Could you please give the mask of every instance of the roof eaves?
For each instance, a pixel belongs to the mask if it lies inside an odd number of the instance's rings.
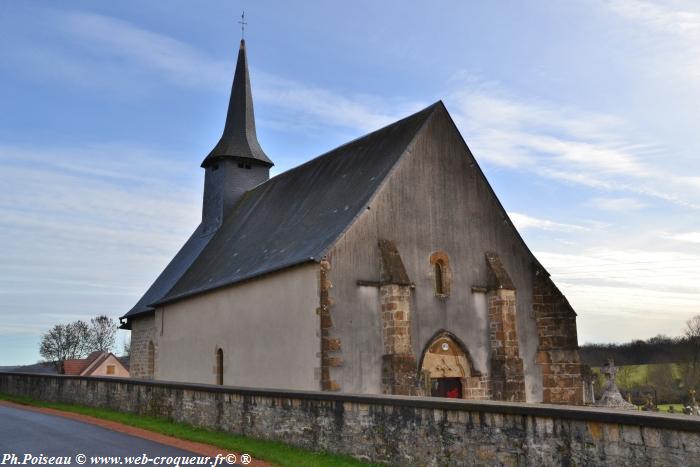
[[[81,374],[83,376],[89,376],[103,363],[113,354],[110,352],[103,351],[100,355],[91,362],[88,365]]]
[[[170,297],[166,297],[149,305],[152,307],[156,307],[168,304],[198,295],[241,283],[300,265],[312,262],[320,262],[320,256],[291,261],[283,264],[277,267],[252,273],[241,277],[231,281],[224,281],[195,289],[176,295]]]

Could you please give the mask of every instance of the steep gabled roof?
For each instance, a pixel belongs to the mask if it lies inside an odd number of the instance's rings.
[[[200,223],[191,236],[178,252],[137,303],[121,318],[128,318],[152,312],[155,309],[149,305],[163,298],[172,288],[185,272],[192,264],[204,248],[209,240],[213,237],[214,232],[203,234],[204,229]],[[128,329],[128,324],[122,326]]]
[[[245,194],[195,260],[172,288],[149,305],[166,303],[306,262],[318,260],[361,212],[367,208],[367,203],[405,151],[434,109],[443,104],[439,102],[415,114],[335,149],[298,167],[276,176]]]

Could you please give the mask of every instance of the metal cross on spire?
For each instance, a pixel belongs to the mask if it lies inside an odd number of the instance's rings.
[[[241,16],[241,20],[237,22],[240,24],[241,24],[242,38],[243,40],[244,38],[244,32],[245,26],[249,23],[245,22],[245,17],[244,19],[245,12],[243,11]]]

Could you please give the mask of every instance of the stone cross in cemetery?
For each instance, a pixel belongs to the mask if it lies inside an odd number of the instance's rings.
[[[624,400],[616,384],[616,375],[618,371],[618,367],[615,367],[613,359],[609,359],[607,363],[601,368],[601,372],[605,375],[607,379],[603,387],[603,393],[599,401],[597,401],[595,405],[605,407],[625,409],[637,409],[634,405]]]
[[[696,392],[693,388],[688,391],[689,398],[688,403],[683,409],[683,413],[690,415],[700,415],[700,408],[697,403],[695,397]]]

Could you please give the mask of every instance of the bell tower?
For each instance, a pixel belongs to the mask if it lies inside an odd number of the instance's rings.
[[[245,40],[241,40],[224,130],[220,140],[200,165],[205,169],[205,177],[202,219],[203,234],[208,234],[218,229],[230,209],[234,207],[244,193],[269,179],[269,169],[275,164],[266,156],[257,139],[252,97],[245,44]]]

